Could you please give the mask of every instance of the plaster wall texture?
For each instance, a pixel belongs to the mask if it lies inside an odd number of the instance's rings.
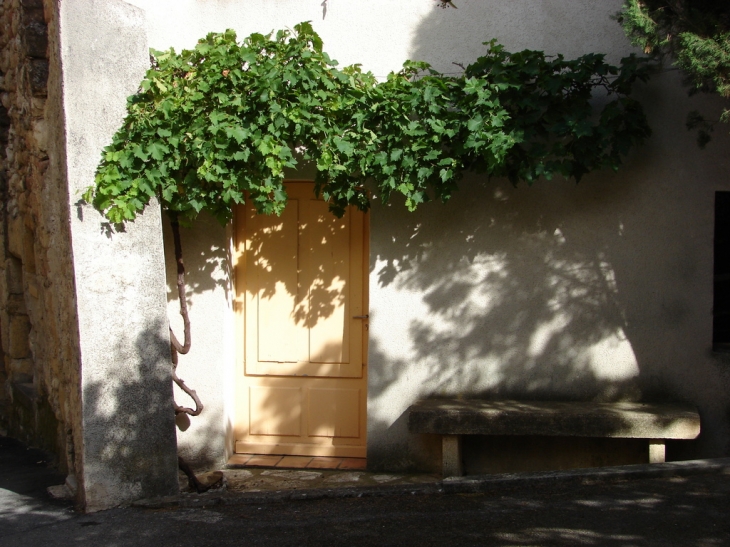
[[[178,491],[176,450],[166,311],[163,244],[159,208],[154,203],[134,222],[119,232],[104,227],[101,216],[90,207],[79,203],[81,192],[92,183],[100,152],[123,120],[127,96],[135,91],[149,63],[142,11],[118,0],[65,0],[60,7],[61,60],[63,68],[63,108],[65,116],[66,165],[72,211],[71,224],[80,343],[83,434],[81,492],[87,510],[93,511],[145,496],[172,494]]]
[[[641,96],[655,133],[648,145],[634,152],[621,172],[593,174],[580,183],[558,180],[513,188],[506,181],[467,176],[449,205],[430,204],[411,215],[398,203],[374,204],[371,221],[368,459],[372,469],[426,468],[437,460],[438,444],[431,437],[408,435],[405,410],[419,397],[444,395],[576,400],[664,399],[689,401],[700,408],[703,432],[697,441],[667,446],[669,459],[727,454],[730,432],[728,424],[728,365],[711,353],[714,191],[730,189],[727,135],[719,131],[709,149],[701,152],[684,126],[685,114],[695,107],[718,113],[718,104],[707,96],[688,99],[676,72],[666,72],[642,89]],[[440,9],[427,0],[338,2],[252,1],[245,4],[224,0],[129,0],[145,10],[147,39],[153,49],[188,48],[208,32],[234,28],[241,37],[310,20],[323,38],[325,49],[343,64],[358,62],[380,77],[400,67],[405,58],[421,59],[448,73],[458,70],[451,62],[468,62],[484,51],[480,43],[495,37],[512,50],[535,48],[572,57],[589,52],[605,52],[612,63],[633,50],[617,24],[609,17],[619,9],[621,0],[459,1],[459,9]],[[188,236],[193,253],[186,253],[188,269],[212,272],[216,285],[192,291],[193,313],[194,351],[214,366],[209,369],[182,357],[180,373],[192,387],[206,392],[205,404],[224,413],[178,434],[184,446],[203,457],[220,459],[219,445],[207,453],[203,442],[211,426],[225,430],[232,402],[225,395],[232,368],[229,299],[225,292],[229,266],[196,253],[227,248],[226,232],[212,225],[203,233]],[[176,314],[177,303],[170,302],[171,315]]]
[[[313,0],[252,0],[243,4],[233,0],[127,0],[144,9],[147,16],[147,34],[150,47],[160,50],[190,48],[207,33],[235,29],[240,39],[254,32],[265,33],[291,27],[302,21],[310,21],[323,40],[326,51],[342,65],[358,63],[378,76],[385,77],[389,71],[398,70],[406,59],[426,60],[443,72],[456,72],[460,69],[452,63],[472,60],[484,51],[483,42],[496,38],[509,49],[540,49],[550,53],[562,52],[569,57],[595,51],[606,53],[611,61],[617,61],[626,51],[626,40],[619,26],[608,18],[620,8],[621,0],[544,0],[538,3],[531,0],[465,0],[455,9],[441,9],[434,0],[405,0],[394,2],[387,0],[328,0],[324,3]]]

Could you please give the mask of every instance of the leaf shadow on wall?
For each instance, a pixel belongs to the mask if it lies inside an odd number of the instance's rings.
[[[670,219],[643,218],[630,202],[638,193],[634,182],[610,174],[593,177],[577,186],[571,181],[540,181],[530,188],[469,176],[449,204],[430,203],[413,214],[396,212],[402,205],[380,206],[372,214],[371,271],[371,305],[372,325],[369,352],[369,442],[379,435],[407,438],[407,406],[418,397],[452,396],[546,400],[618,400],[689,401],[702,407],[683,377],[686,371],[675,369],[657,353],[657,343],[681,346],[692,306],[682,298],[682,287],[693,283],[693,253],[677,259],[677,252],[654,244],[653,231],[681,242],[683,227]],[[657,279],[664,279],[673,264],[670,276],[683,276],[668,294],[658,295]],[[679,457],[696,449],[696,441],[669,445],[669,457]],[[642,322],[652,305],[660,323],[647,328]],[[396,398],[403,403],[396,420],[388,408]],[[406,451],[398,449],[386,457],[401,458]]]
[[[419,313],[412,314],[407,333],[417,362],[432,363],[432,369],[426,375],[433,392],[488,389],[493,395],[513,395],[529,393],[546,398],[563,390],[565,398],[585,393],[606,399],[628,396],[626,390],[605,385],[592,367],[592,348],[610,338],[618,346],[625,341],[626,318],[619,298],[611,264],[605,250],[591,247],[593,234],[586,234],[583,227],[573,226],[557,211],[549,211],[549,200],[540,201],[550,189],[527,188],[517,189],[473,182],[465,184],[448,205],[430,204],[405,219],[373,246],[375,276],[381,289],[418,294]],[[618,383],[623,389],[634,377],[629,349],[627,377]],[[496,380],[494,385],[485,384],[488,369]],[[397,206],[379,216],[386,217]]]
[[[174,411],[171,398],[172,392],[169,369],[169,339],[166,335],[167,327],[151,320],[134,340],[123,338],[112,342],[113,353],[122,359],[124,366],[106,370],[103,379],[87,381],[83,387],[85,444],[82,451],[87,468],[85,489],[89,511],[117,505],[121,502],[116,496],[132,500],[152,496],[177,494],[178,488],[176,473],[177,459],[174,426]],[[92,462],[101,462],[97,467]]]
[[[372,213],[371,270],[371,336],[369,348],[369,446],[407,438],[407,406],[418,397],[449,395],[527,399],[688,401],[699,407],[704,431],[697,441],[669,443],[667,457],[681,459],[725,455],[729,441],[727,387],[730,375],[710,354],[712,257],[707,248],[712,236],[712,198],[719,179],[708,165],[721,165],[728,141],[723,134],[716,153],[699,152],[684,126],[686,99],[676,74],[667,74],[636,90],[655,133],[649,143],[632,152],[619,173],[593,173],[579,184],[558,179],[513,187],[504,181],[469,175],[447,205],[431,203],[409,216],[397,200],[387,208],[377,203]],[[563,53],[569,58],[601,48],[613,64],[624,53],[621,30],[606,14],[605,32],[590,34],[603,23],[580,25],[581,14],[563,2],[462,2],[457,10],[436,8],[424,18],[414,35],[409,58],[431,62],[436,69],[454,74],[461,70],[453,62],[468,63],[486,51],[480,43],[497,37],[510,51],[530,48]],[[401,446],[386,456],[398,460],[408,451]],[[706,98],[694,98],[710,109],[719,106]],[[569,37],[560,29],[571,28]]]

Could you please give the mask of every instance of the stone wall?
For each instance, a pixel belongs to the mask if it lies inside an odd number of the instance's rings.
[[[79,443],[80,430],[74,424],[79,414],[78,340],[69,227],[69,199],[63,173],[63,122],[60,112],[60,76],[57,55],[49,44],[49,37],[57,34],[56,2],[47,0],[4,0],[0,6],[0,25],[3,31],[0,41],[1,102],[0,113],[0,186],[3,196],[0,218],[0,384],[0,417],[9,434],[33,445],[48,449],[58,455],[60,469],[75,474],[74,445]]]
[[[178,492],[176,450],[165,301],[164,261],[159,207],[152,206],[135,221],[122,228],[108,226],[94,208],[80,200],[81,192],[92,183],[99,155],[123,119],[127,96],[134,92],[149,63],[141,11],[119,0],[5,0],[0,3],[0,58],[1,86],[0,135],[4,153],[0,155],[3,206],[0,212],[0,368],[0,425],[9,435],[58,454],[59,467],[73,476],[79,506],[88,511],[108,508],[138,498]]]

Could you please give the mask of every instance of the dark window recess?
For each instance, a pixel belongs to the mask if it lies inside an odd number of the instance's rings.
[[[714,289],[713,312],[713,348],[717,351],[725,351],[730,352],[730,192],[715,192],[714,261]]]

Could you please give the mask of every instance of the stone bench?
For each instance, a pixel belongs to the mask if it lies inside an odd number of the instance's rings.
[[[696,407],[684,404],[617,402],[616,403],[568,402],[493,401],[452,399],[429,399],[419,401],[409,408],[408,428],[411,433],[442,435],[442,465],[444,477],[462,475],[461,439],[463,435],[502,435],[629,438],[647,439],[649,446],[649,463],[665,462],[665,439],[694,439],[700,434],[700,419]]]

